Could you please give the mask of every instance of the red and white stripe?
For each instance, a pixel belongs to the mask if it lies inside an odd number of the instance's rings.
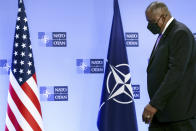
[[[35,74],[31,77],[21,86],[19,84],[15,78],[12,72],[10,72],[10,82],[8,96],[8,101],[6,119],[6,124],[5,131],[42,131],[44,130],[43,127],[42,117],[41,108],[39,100],[39,93],[36,80],[36,76]]]

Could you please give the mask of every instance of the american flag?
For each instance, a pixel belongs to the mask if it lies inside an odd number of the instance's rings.
[[[18,12],[16,24],[15,35],[14,41],[12,61],[10,73],[10,81],[8,95],[8,101],[6,117],[6,122],[5,131],[42,131],[43,129],[42,116],[40,103],[39,98],[39,93],[37,85],[36,77],[33,58],[32,49],[29,33],[26,14],[24,4],[22,0],[18,0]]]

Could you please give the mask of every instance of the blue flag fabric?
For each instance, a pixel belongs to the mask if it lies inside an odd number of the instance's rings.
[[[121,18],[118,2],[118,0],[114,0],[114,11],[112,27],[111,31],[110,40],[107,59],[109,60],[106,63],[105,73],[103,85],[101,100],[100,108],[98,116],[98,120],[97,124],[99,131],[138,131],[135,107],[132,88],[131,83],[131,77],[129,69],[126,49],[125,44],[124,35]]]

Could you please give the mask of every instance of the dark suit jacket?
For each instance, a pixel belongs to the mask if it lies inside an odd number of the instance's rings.
[[[174,19],[168,27],[162,37],[156,49],[152,52],[147,70],[147,79],[148,91],[150,98],[150,104],[158,109],[158,111],[154,117],[160,122],[172,122],[184,120],[188,119],[196,115],[196,45],[194,37],[190,30],[183,24],[179,22]]]

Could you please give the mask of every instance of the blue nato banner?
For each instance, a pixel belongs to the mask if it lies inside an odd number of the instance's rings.
[[[98,123],[97,123],[99,131],[138,131],[135,107],[132,88],[131,83],[131,77],[129,69],[127,54],[125,44],[124,35],[121,18],[118,1],[114,0],[114,11],[112,27],[111,31],[110,40],[107,59],[104,78],[102,93],[101,100],[100,108],[98,116]]]

